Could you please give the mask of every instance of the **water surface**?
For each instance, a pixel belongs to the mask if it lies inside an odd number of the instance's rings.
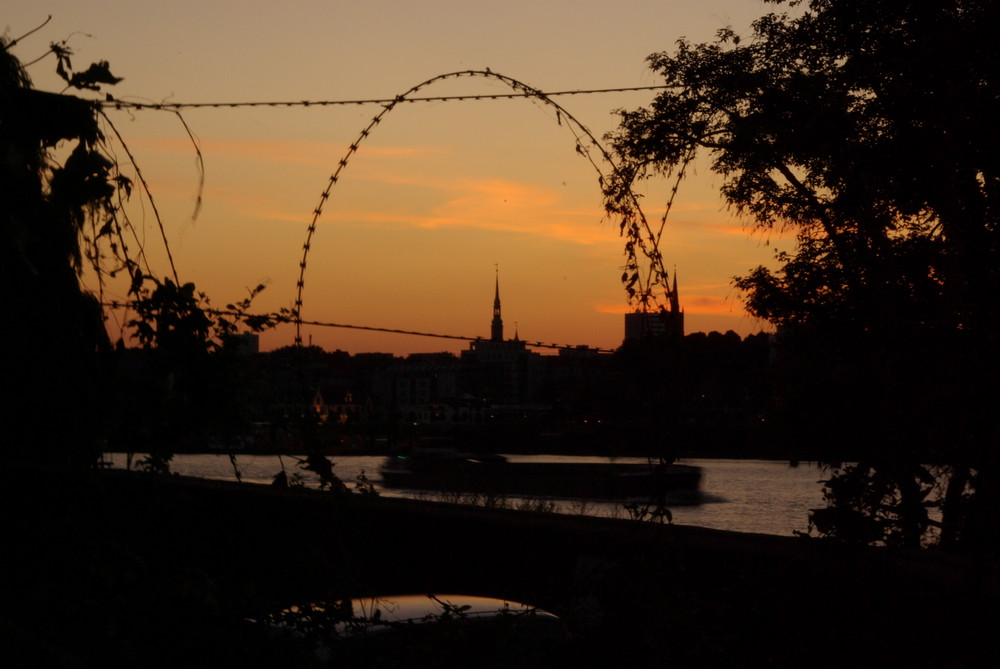
[[[722,459],[688,459],[680,462],[703,467],[702,504],[670,506],[674,523],[737,531],[784,535],[807,530],[809,510],[823,506],[820,480],[824,478],[824,472],[814,464],[804,463],[792,468],[786,461]],[[317,479],[312,473],[302,470],[296,457],[269,455],[238,455],[236,461],[242,481],[268,484],[283,467],[290,478],[299,477],[305,485],[317,486]],[[380,456],[339,456],[334,458],[334,472],[351,488],[362,471],[384,496],[440,498],[444,495],[381,489],[378,471],[384,458]],[[234,466],[227,455],[175,455],[170,469],[178,474],[224,480],[235,480]],[[621,504],[563,500],[546,500],[547,504],[560,512],[627,518],[629,513]],[[535,456],[509,455],[510,461],[606,462],[606,458],[581,456]],[[126,467],[126,455],[112,453],[108,457],[116,467]],[[619,462],[643,462],[641,458],[618,458]],[[513,498],[506,503],[515,507],[520,501]]]

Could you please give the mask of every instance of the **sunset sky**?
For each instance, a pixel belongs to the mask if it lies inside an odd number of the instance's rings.
[[[622,342],[626,295],[620,283],[623,243],[614,224],[604,219],[597,173],[575,150],[574,136],[552,109],[528,99],[403,104],[394,109],[359,147],[326,204],[312,244],[305,285],[303,319],[467,336],[489,336],[495,264],[499,266],[505,325],[526,340],[614,348]],[[7,38],[19,37],[53,15],[51,23],[18,44],[13,51],[25,64],[43,55],[50,43],[68,39],[77,70],[104,59],[124,81],[108,90],[118,99],[140,102],[245,102],[390,98],[441,73],[487,68],[545,91],[654,86],[660,82],[644,63],[650,53],[671,49],[680,36],[703,42],[729,24],[745,34],[750,21],[772,8],[757,0],[548,0],[488,2],[477,0],[227,2],[210,0],[161,2],[12,0],[6,3],[0,26]],[[218,306],[244,298],[249,287],[266,284],[253,310],[270,311],[292,306],[306,229],[329,177],[360,132],[382,108],[371,105],[183,109],[183,118],[197,139],[205,165],[204,201],[197,219],[192,221],[199,181],[195,150],[176,114],[152,110],[108,110],[150,184],[181,280],[194,282]],[[765,262],[792,240],[752,235],[726,211],[717,194],[719,182],[703,165],[682,187],[663,245],[668,267],[676,267],[688,332],[732,329],[744,335],[767,327],[745,315],[730,278]],[[394,352],[459,351],[466,342],[307,326],[303,337],[330,350]],[[612,110],[646,105],[654,91],[554,97],[598,138],[617,124]],[[162,277],[169,274],[149,204],[134,195],[129,215],[144,226],[144,247]],[[436,83],[419,95],[503,94],[511,91],[497,80],[464,78]],[[51,55],[28,68],[37,89],[62,91]],[[261,337],[264,350],[292,343],[295,328],[286,325]],[[646,194],[646,214],[658,219],[668,192],[662,187]],[[125,298],[123,287],[111,286],[109,297]]]

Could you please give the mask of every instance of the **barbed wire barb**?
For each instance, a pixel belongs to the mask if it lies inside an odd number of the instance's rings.
[[[297,107],[377,104],[382,105],[394,105],[400,102],[429,102],[495,100],[543,96],[548,98],[560,96],[601,94],[663,90],[667,86],[660,85],[568,90],[545,92],[532,89],[507,93],[474,94],[439,96],[406,97],[335,100],[240,101],[206,102],[141,102],[118,99],[101,101],[105,108],[147,110],[164,110],[171,111],[188,108],[230,108],[253,107]],[[496,73],[483,71],[483,74],[491,75]]]

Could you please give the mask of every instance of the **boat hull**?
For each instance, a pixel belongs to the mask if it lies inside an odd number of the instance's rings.
[[[412,458],[414,457],[389,457],[381,471],[382,485],[389,488],[487,494],[599,499],[656,498],[693,498],[698,494],[701,478],[701,469],[693,466],[608,463],[588,463],[510,462],[497,457]]]

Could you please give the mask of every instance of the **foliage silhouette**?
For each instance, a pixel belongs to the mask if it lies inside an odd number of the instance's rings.
[[[650,55],[649,63],[669,87],[647,108],[621,112],[621,128],[609,138],[621,162],[607,192],[609,207],[620,207],[625,186],[657,174],[680,179],[695,154],[707,153],[727,203],[758,232],[795,231],[797,247],[776,255],[776,269],[761,266],[734,281],[752,314],[779,325],[778,396],[783,438],[804,457],[816,457],[834,466],[827,493],[831,508],[814,514],[814,526],[823,534],[862,541],[877,540],[913,546],[930,541],[994,552],[1000,544],[1000,468],[995,421],[983,420],[996,405],[997,336],[1000,331],[997,198],[1000,175],[997,170],[998,50],[990,27],[1000,18],[996,3],[962,0],[927,5],[893,0],[860,3],[771,1],[797,9],[795,15],[770,13],[756,21],[749,41],[726,28],[710,43],[678,42],[675,52]],[[856,465],[837,466],[848,457],[860,460]]]
[[[110,347],[98,299],[82,289],[79,278],[85,259],[91,260],[93,236],[98,227],[115,221],[114,195],[118,186],[127,187],[101,149],[103,136],[96,120],[96,107],[86,100],[34,91],[28,73],[0,39],[0,149],[4,156],[0,180],[4,185],[0,245],[0,283],[5,289],[5,309],[17,321],[2,329],[2,375],[13,396],[4,402],[0,419],[6,427],[2,458],[44,460],[57,463],[92,461],[99,450],[103,434],[98,418],[102,413],[101,400]],[[60,418],[53,421],[53,393],[67,401],[58,402]],[[60,165],[53,155],[58,146],[66,157]]]
[[[288,314],[250,314],[251,302],[264,286],[251,290],[248,297],[216,311],[204,294],[178,279],[158,211],[136,161],[97,101],[34,90],[25,68],[8,49],[28,36],[0,44],[0,144],[5,158],[0,179],[5,185],[0,244],[0,284],[7,288],[8,307],[23,325],[4,329],[3,377],[17,392],[4,406],[2,419],[11,434],[4,444],[3,458],[94,464],[108,445],[132,451],[153,443],[158,454],[144,465],[162,471],[169,461],[167,443],[188,440],[196,433],[234,433],[241,429],[233,386],[233,355],[240,331],[259,332],[274,325]],[[106,279],[125,274],[134,316],[126,322],[146,357],[127,350],[122,340],[114,351],[105,328],[102,298]],[[159,279],[148,265],[141,232],[134,228],[125,206],[133,196],[134,179],[153,209],[173,278]],[[51,44],[45,55],[55,55],[57,72],[70,88],[93,94],[121,81],[104,61],[74,72],[70,45],[65,41]],[[109,127],[129,158],[132,176],[120,166],[104,128]],[[85,289],[80,278],[86,270],[96,281],[96,294]],[[62,413],[62,420],[52,420],[53,410]],[[54,409],[53,396],[63,398]]]
[[[130,378],[125,397],[120,398],[116,433],[128,443],[113,443],[117,448],[133,452],[148,451],[149,455],[140,465],[155,472],[166,471],[175,449],[194,450],[232,446],[249,432],[251,421],[246,373],[246,355],[239,335],[242,330],[258,333],[272,326],[277,317],[246,314],[254,298],[264,287],[259,285],[243,300],[229,305],[221,312],[212,308],[209,298],[190,283],[178,286],[171,280],[144,276],[131,303],[135,315],[127,324],[140,348],[129,357],[123,352],[119,373]]]

